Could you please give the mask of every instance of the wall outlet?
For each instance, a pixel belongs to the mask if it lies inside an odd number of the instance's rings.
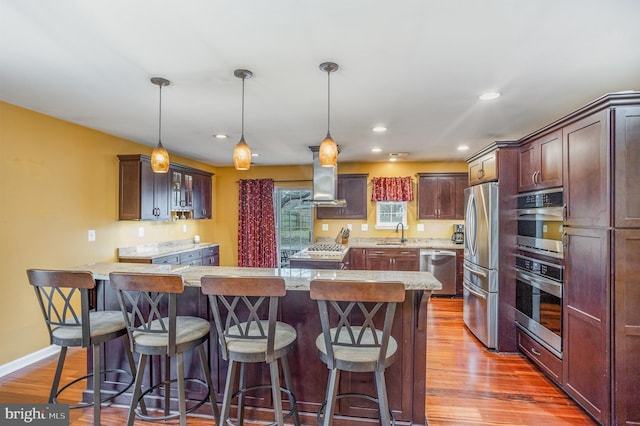
[[[368,224],[361,224],[361,231],[368,231]]]
[[[138,228],[138,236],[140,237],[144,237],[145,233],[145,231],[144,226],[143,228],[142,226]]]
[[[322,226],[322,231],[328,231],[329,229],[329,225],[325,223],[323,223]]]
[[[185,233],[187,232],[187,224],[183,224],[182,227],[182,232]]]
[[[93,242],[96,241],[96,231],[91,229],[89,230],[88,231],[88,240],[89,242]]]
[[[351,231],[353,228],[352,224],[347,224],[347,229]]]
[[[425,229],[424,224],[420,223],[418,224],[417,225],[417,231],[422,232],[424,232]]]

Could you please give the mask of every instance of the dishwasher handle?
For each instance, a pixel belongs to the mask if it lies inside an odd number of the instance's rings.
[[[427,249],[421,249],[420,252],[420,256],[456,256],[456,252],[454,251],[449,250]]]

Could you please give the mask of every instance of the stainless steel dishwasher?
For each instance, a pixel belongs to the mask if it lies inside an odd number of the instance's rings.
[[[442,290],[434,290],[432,295],[447,295],[456,296],[456,252],[450,250],[428,249],[420,249],[420,270],[429,272],[442,283]]]

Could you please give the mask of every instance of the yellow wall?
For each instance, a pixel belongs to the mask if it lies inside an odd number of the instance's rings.
[[[49,345],[48,336],[34,293],[27,280],[25,270],[29,268],[60,268],[97,261],[114,261],[117,255],[117,248],[162,241],[191,238],[196,233],[205,241],[215,241],[215,220],[167,222],[118,221],[118,154],[150,153],[151,148],[20,108],[0,101],[0,256],[2,263],[0,270],[0,282],[2,294],[0,298],[0,342],[0,365]],[[173,155],[172,161],[213,172],[215,168]],[[96,230],[96,242],[87,242],[87,232],[90,228]],[[138,237],[138,226],[145,226],[145,237]],[[182,223],[187,223],[187,233],[182,232]]]
[[[0,101],[0,247],[2,296],[0,300],[0,341],[11,343],[2,345],[0,351],[0,366],[49,345],[47,332],[33,291],[28,284],[25,271],[29,268],[60,268],[92,262],[116,260],[117,248],[171,240],[189,239],[197,233],[204,242],[220,243],[221,266],[237,265],[238,179],[270,178],[280,180],[312,180],[311,154],[309,165],[269,167],[252,167],[249,171],[239,172],[230,167],[217,168],[175,155],[170,156],[172,161],[213,172],[213,220],[166,222],[140,221],[118,221],[118,154],[150,154],[150,147],[56,119]],[[369,173],[369,180],[375,176],[414,176],[419,172],[466,172],[466,163],[402,163],[339,163],[339,173]],[[353,224],[353,237],[398,237],[391,231],[375,231],[375,204],[370,202],[367,221],[318,221],[315,231],[315,237],[334,236],[341,227]],[[425,233],[416,230],[416,201],[409,203],[409,237],[450,237],[454,221],[425,221]],[[88,229],[96,230],[96,242],[87,242]],[[360,223],[368,223],[370,232],[360,232]],[[321,232],[321,223],[329,223],[329,231]],[[138,237],[138,229],[145,227],[145,237]],[[187,223],[187,233],[183,232],[182,225]]]

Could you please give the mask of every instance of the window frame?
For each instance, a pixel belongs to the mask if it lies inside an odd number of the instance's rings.
[[[385,222],[381,221],[381,205],[385,204],[388,205],[392,205],[392,207],[398,207],[401,209],[402,219],[401,223],[402,223],[405,230],[409,228],[407,221],[408,211],[407,201],[376,201],[376,220],[375,229],[391,229],[395,230],[399,222],[400,221],[389,222]]]

